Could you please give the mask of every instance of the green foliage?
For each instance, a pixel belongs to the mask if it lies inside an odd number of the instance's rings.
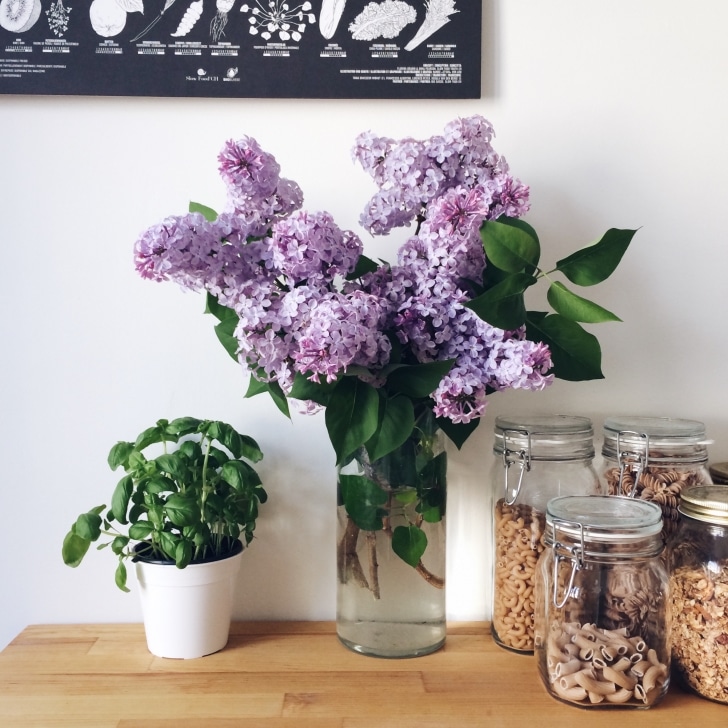
[[[522,220],[501,218],[483,223],[481,233],[487,261],[483,293],[465,305],[491,325],[506,329],[515,329],[525,324],[528,339],[548,344],[552,354],[553,374],[558,378],[574,381],[602,378],[600,346],[595,336],[587,332],[581,325],[621,320],[618,316],[590,300],[576,294],[560,281],[550,280],[555,273],[560,273],[572,284],[584,287],[601,283],[614,272],[626,251],[636,231],[610,229],[594,244],[587,246],[560,260],[552,270],[545,272],[540,268],[540,243],[534,229]],[[524,292],[542,278],[548,279],[547,302],[553,308],[554,314],[526,310]]]
[[[110,508],[102,505],[78,516],[63,541],[62,558],[67,565],[75,567],[81,563],[91,544],[104,536],[111,540],[99,545],[99,549],[109,546],[118,560],[114,581],[121,590],[128,591],[125,561],[130,558],[149,558],[174,562],[179,569],[202,559],[219,558],[228,554],[236,541],[244,540],[246,547],[253,540],[259,504],[267,502],[267,496],[258,474],[250,464],[259,462],[263,455],[255,440],[240,433],[224,422],[183,417],[170,421],[161,419],[153,426],[142,431],[134,442],[119,442],[111,448],[107,460],[111,470],[123,468],[125,473],[113,490]],[[163,451],[155,457],[150,457],[146,450],[155,446]],[[168,450],[168,442],[177,446]]]
[[[395,448],[390,448],[386,455],[372,459],[369,447],[361,447],[342,467],[339,477],[339,501],[357,528],[366,531],[385,531],[390,538],[393,552],[411,566],[418,567],[428,544],[427,536],[422,528],[423,523],[438,523],[445,516],[447,455],[439,446],[437,422],[428,407],[421,407],[416,414],[414,426],[409,436]],[[392,509],[402,510],[406,523],[393,528],[389,518]]]

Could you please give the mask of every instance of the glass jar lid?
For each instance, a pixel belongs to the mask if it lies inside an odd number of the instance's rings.
[[[541,460],[574,460],[594,457],[593,428],[591,420],[587,417],[555,414],[545,415],[503,416],[496,417],[494,431],[494,454],[501,455],[508,452],[525,452],[530,459]]]
[[[694,519],[718,525],[728,525],[728,486],[717,484],[699,485],[682,491],[678,510],[681,514]]]
[[[561,496],[551,499],[547,505],[546,514],[547,532],[545,536],[546,541],[557,538],[554,534],[563,535],[575,541],[583,541],[588,555],[588,544],[625,543],[638,541],[657,534],[662,534],[662,512],[659,506],[651,502],[619,496],[589,495],[587,496]]]
[[[602,452],[603,456],[618,459],[627,451],[632,454],[647,456],[651,462],[669,461],[674,459],[691,462],[700,462],[707,461],[707,446],[709,442],[706,438],[705,427],[702,422],[686,419],[663,417],[619,416],[606,419],[603,426],[604,438]]]

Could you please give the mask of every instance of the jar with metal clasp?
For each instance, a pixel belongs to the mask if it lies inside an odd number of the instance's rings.
[[[569,415],[499,416],[495,420],[494,462],[491,474],[493,504],[492,509],[492,635],[498,646],[524,653],[534,652],[534,579],[538,557],[542,553],[546,505],[550,499],[563,495],[587,495],[600,493],[600,482],[593,465],[594,451],[592,422],[589,418]]]
[[[603,427],[602,463],[601,473],[608,494],[629,496],[656,503],[662,508],[664,536],[667,541],[675,529],[679,518],[678,508],[682,494],[687,488],[710,482],[706,433],[704,424],[698,421],[678,418],[622,416],[606,418]]]
[[[622,496],[559,497],[549,502],[546,513],[545,550],[539,561],[536,580],[535,652],[542,682],[552,697],[581,708],[649,708],[659,702],[667,692],[670,678],[670,625],[668,572],[663,558],[662,517],[660,508],[655,504]]]
[[[672,620],[672,657],[675,675],[688,689],[707,699],[728,704],[728,487],[724,484],[710,484],[692,488],[683,494],[680,505],[681,520],[676,532],[668,543],[668,565],[670,573]]]

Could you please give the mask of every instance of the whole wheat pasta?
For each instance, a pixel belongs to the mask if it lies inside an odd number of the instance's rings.
[[[613,467],[606,470],[605,475],[609,494],[634,496],[659,504],[663,513],[663,533],[667,539],[674,532],[679,516],[677,509],[681,492],[685,489],[705,482],[705,477],[701,470],[688,467],[684,470],[673,469],[665,470],[660,466],[648,464],[635,483],[633,472],[624,472],[620,492],[620,467]],[[655,451],[649,451],[649,459],[660,459],[665,454]]]
[[[605,666],[602,670],[602,674],[605,679],[610,681],[614,684],[631,691],[637,683],[637,678],[629,676],[622,671],[614,669],[613,667]],[[648,690],[652,688],[645,688]]]
[[[616,704],[622,704],[628,702],[633,696],[633,691],[624,688],[619,690],[612,694],[605,696],[606,701]]]
[[[594,678],[584,670],[575,673],[575,682],[589,692],[604,695],[616,692],[616,687],[613,682],[603,681]]]
[[[561,697],[572,702],[581,702],[587,698],[587,691],[578,686],[569,688],[563,688],[557,682],[553,686],[554,691]]]
[[[555,673],[557,677],[569,675],[577,672],[582,669],[582,661],[578,659],[572,659],[567,662],[560,662],[555,665]]]
[[[646,693],[649,692],[656,687],[660,678],[666,674],[666,669],[664,665],[658,664],[653,664],[645,673],[642,679],[642,685]]]
[[[653,704],[666,691],[669,678],[669,664],[660,661],[657,650],[648,646],[642,636],[628,637],[623,630],[606,630],[589,623],[582,625],[577,622],[561,622],[554,620],[549,627],[549,655],[542,649],[538,654],[539,667],[554,695],[566,701],[586,706],[604,703],[641,706]],[[580,643],[599,652],[585,659],[585,649],[581,648],[577,657],[566,652],[567,647],[572,648]],[[551,668],[543,670],[542,661],[548,661]],[[561,635],[568,635],[571,641],[565,644]]]
[[[537,560],[543,550],[544,515],[528,506],[520,505],[507,505],[502,498],[495,506],[495,550],[493,622],[493,631],[497,640],[505,646],[524,651],[533,651],[534,643],[533,616],[535,611],[534,594],[534,583]]]

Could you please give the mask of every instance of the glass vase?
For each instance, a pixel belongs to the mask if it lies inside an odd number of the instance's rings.
[[[386,658],[415,657],[433,652],[444,644],[446,632],[445,592],[446,543],[445,520],[446,480],[446,455],[442,433],[433,424],[418,429],[404,444],[382,458],[372,461],[364,447],[338,470],[337,591],[337,632],[342,644],[359,653]]]

